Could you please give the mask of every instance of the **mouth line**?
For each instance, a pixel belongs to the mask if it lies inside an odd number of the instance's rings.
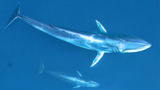
[[[145,45],[144,47],[137,49],[129,50],[124,51],[128,53],[139,52],[145,50],[151,47],[151,44],[147,44],[149,45]]]

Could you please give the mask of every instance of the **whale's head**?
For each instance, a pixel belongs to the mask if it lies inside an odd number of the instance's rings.
[[[125,53],[130,53],[142,51],[147,49],[151,47],[151,44],[148,42],[139,38],[135,37],[124,37],[126,38],[122,38],[120,44],[119,43],[119,48],[120,52]]]
[[[100,84],[96,82],[92,81],[89,81],[88,84],[87,88],[88,87],[96,87],[100,86]]]

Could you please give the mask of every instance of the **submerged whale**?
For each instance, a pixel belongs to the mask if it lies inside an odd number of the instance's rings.
[[[151,44],[146,41],[139,38],[127,35],[119,34],[114,34],[108,33],[108,32],[101,23],[97,20],[96,21],[97,26],[99,27],[100,31],[99,33],[81,33],[75,32],[65,29],[60,28],[52,25],[42,23],[38,21],[32,19],[23,15],[20,15],[20,8],[18,7],[14,15],[9,21],[7,25],[7,28],[14,20],[19,19],[20,19],[26,22],[30,25],[37,29],[54,37],[58,39],[62,40],[79,47],[91,50],[97,51],[97,55],[93,61],[90,67],[92,67],[96,65],[101,59],[103,57],[104,53],[130,53],[142,51],[147,49],[151,47]]]
[[[44,70],[45,68],[43,63],[41,66],[41,71],[39,73],[41,74],[45,72],[46,73],[50,75],[60,79],[69,83],[75,84],[75,86],[73,88],[88,87],[96,87],[100,86],[100,84],[94,81],[86,80],[84,80],[82,74],[78,71],[77,70],[78,77],[72,76],[70,76],[56,72],[51,71],[47,70]]]

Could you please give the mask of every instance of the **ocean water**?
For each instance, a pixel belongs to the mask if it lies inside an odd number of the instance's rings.
[[[72,90],[74,84],[68,83],[64,81],[54,77],[46,73],[39,74],[40,67],[43,61],[45,66],[45,70],[64,73],[67,75],[78,76],[76,72],[77,70],[81,72],[84,80],[92,80],[97,82],[101,85],[95,88],[80,88],[77,90],[160,90],[160,21],[160,0],[1,0],[0,3],[0,90]],[[75,31],[92,32],[100,32],[95,23],[95,19],[99,20],[105,27],[109,33],[122,33],[137,36],[151,43],[152,47],[144,51],[135,53],[127,54],[105,54],[101,61],[94,67],[90,68],[92,61],[96,55],[96,52],[77,47],[60,40],[54,38],[34,28],[21,20],[17,20],[13,23],[6,29],[4,29],[9,19],[13,14],[18,4],[20,5],[21,9],[21,14],[44,23],[49,24],[68,29]]]

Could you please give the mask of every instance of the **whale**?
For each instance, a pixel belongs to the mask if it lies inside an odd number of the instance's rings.
[[[43,62],[41,65],[39,74],[44,74],[45,73],[58,79],[62,81],[64,81],[68,83],[76,85],[72,88],[77,88],[84,87],[93,88],[101,86],[100,85],[100,84],[94,81],[90,80],[84,79],[82,74],[78,71],[76,71],[77,75],[75,76],[63,74],[62,73],[56,72],[49,70],[45,70],[45,67]]]
[[[98,52],[97,53],[96,57],[94,58],[92,63],[90,66],[90,67],[94,67],[101,59],[104,55],[106,53],[130,53],[139,52],[147,49],[151,47],[151,44],[148,42],[140,38],[134,36],[122,34],[116,34],[108,32],[108,30],[97,20],[95,20],[98,27],[100,29],[98,33],[79,32],[58,27],[50,24],[46,24],[30,18],[26,16],[22,15],[21,15],[19,6],[18,6],[15,12],[8,22],[6,26],[6,28],[17,19],[18,19],[22,20],[38,30],[43,32],[56,38],[64,41],[73,45],[86,49],[94,51]]]

